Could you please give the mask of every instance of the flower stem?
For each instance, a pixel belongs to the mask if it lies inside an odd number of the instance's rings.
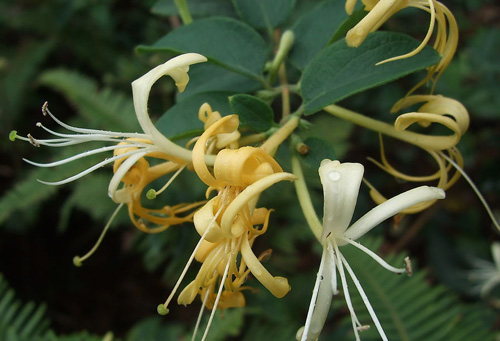
[[[307,187],[301,167],[300,162],[297,156],[293,154],[292,159],[292,172],[297,178],[294,182],[295,187],[300,206],[308,224],[311,230],[317,239],[321,242],[322,229],[322,225],[314,209]]]
[[[328,113],[356,124],[363,127],[409,143],[420,147],[427,150],[443,150],[450,147],[450,142],[453,137],[452,135],[448,136],[431,136],[404,130],[404,131],[397,130],[393,125],[377,120],[368,117],[353,111],[341,107],[336,105],[330,105],[322,109]]]
[[[181,19],[182,20],[184,25],[186,25],[190,24],[193,20],[188,7],[187,0],[174,0],[176,6],[179,12]]]
[[[271,155],[275,153],[281,143],[287,139],[290,135],[298,126],[300,118],[296,115],[294,115],[280,128],[268,139],[262,144],[261,148]]]
[[[279,46],[274,59],[272,62],[269,73],[269,80],[271,84],[273,83],[277,73],[284,60],[288,54],[293,44],[294,40],[294,35],[292,31],[288,30],[283,33],[280,41]]]

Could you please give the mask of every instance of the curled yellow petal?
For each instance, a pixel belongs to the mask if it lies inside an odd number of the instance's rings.
[[[214,176],[210,172],[205,162],[205,157],[207,142],[211,136],[222,133],[230,133],[236,131],[239,124],[239,120],[237,115],[229,115],[222,118],[208,128],[200,137],[194,146],[192,154],[193,164],[195,171],[201,180],[210,187],[220,187],[225,186],[223,182],[216,180]]]
[[[238,186],[245,187],[264,177],[277,172],[282,172],[282,169],[276,161],[262,149],[248,146],[239,148],[235,150],[227,149],[221,150],[218,154],[214,166],[214,174],[216,179],[224,182],[232,186]]]
[[[291,288],[286,278],[278,276],[273,277],[261,263],[258,259],[253,252],[249,243],[248,238],[243,238],[241,246],[241,252],[242,256],[251,272],[275,297],[280,298],[284,297],[290,290]]]
[[[281,173],[276,173],[263,178],[257,181],[243,190],[231,203],[227,208],[221,220],[221,227],[225,233],[230,234],[231,232],[231,228],[238,213],[253,198],[269,187],[278,182],[285,180],[291,181],[296,179],[295,175],[283,172]]]
[[[439,95],[420,95],[418,96],[408,96],[398,101],[390,111],[393,112],[403,109],[417,103],[426,101],[426,103],[419,108],[418,112],[406,113],[398,116],[394,124],[396,130],[401,131],[405,130],[415,122],[424,127],[428,127],[433,123],[437,123],[443,125],[452,131],[454,135],[428,136],[433,141],[432,145],[427,144],[427,149],[432,150],[444,150],[454,147],[460,140],[462,135],[467,131],[469,124],[469,116],[465,107],[459,101]]]

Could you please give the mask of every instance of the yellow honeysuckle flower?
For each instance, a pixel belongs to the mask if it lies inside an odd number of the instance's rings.
[[[205,306],[212,310],[209,325],[216,309],[244,306],[245,300],[241,291],[251,288],[242,286],[251,272],[275,297],[283,297],[291,289],[285,277],[273,277],[260,262],[270,254],[267,250],[257,258],[251,248],[256,238],[266,232],[271,211],[265,208],[256,208],[256,203],[261,192],[278,182],[285,180],[295,180],[295,175],[284,172],[277,162],[262,148],[246,146],[238,148],[236,141],[231,144],[234,149],[224,148],[217,153],[212,173],[203,159],[208,149],[217,148],[214,137],[231,136],[237,131],[239,121],[237,115],[228,115],[210,125],[198,139],[193,149],[193,168],[203,182],[208,185],[207,198],[212,191],[217,191],[217,195],[211,199],[199,210],[194,215],[193,219],[195,227],[201,238],[172,292],[164,304],[157,307],[160,314],[168,313],[168,306],[193,259],[199,260],[202,264],[197,276],[179,295],[177,303],[186,305],[191,303],[199,293],[203,302],[202,311]],[[204,339],[209,331],[205,331]]]
[[[381,162],[368,158],[382,169],[397,178],[411,182],[417,182],[438,181],[436,187],[447,190],[460,178],[460,173],[457,169],[450,178],[449,174],[453,167],[441,154],[445,151],[451,159],[462,168],[463,164],[463,159],[460,153],[455,147],[467,130],[469,125],[469,116],[467,111],[461,103],[453,99],[438,95],[410,95],[398,101],[390,111],[394,113],[418,103],[425,103],[415,112],[405,113],[398,116],[394,124],[396,131],[406,131],[412,125],[416,123],[423,127],[428,128],[434,123],[440,124],[452,131],[453,135],[429,135],[421,138],[415,144],[423,148],[436,162],[439,170],[433,174],[422,176],[414,176],[403,173],[392,167],[386,158],[381,137]],[[429,201],[404,210],[400,213],[417,213],[431,206],[436,201]],[[366,182],[371,189],[370,194],[373,200],[379,204],[388,200],[370,184]]]
[[[405,259],[405,268],[396,268],[388,264],[374,252],[363,246],[356,241],[386,219],[408,208],[430,200],[444,199],[445,195],[443,190],[435,187],[421,186],[405,192],[394,197],[375,207],[355,222],[350,225],[354,211],[365,167],[357,163],[341,163],[337,161],[323,160],[319,169],[319,173],[324,193],[324,206],[323,227],[320,239],[323,249],[323,253],[306,320],[305,326],[299,330],[297,339],[303,341],[313,341],[318,339],[325,323],[333,295],[338,294],[337,270],[339,275],[345,298],[351,317],[354,332],[356,340],[360,340],[359,332],[370,327],[361,324],[357,317],[352,304],[346,279],[349,274],[365,305],[382,339],[387,340],[385,333],[360,283],[346,259],[340,251],[340,247],[349,244],[359,249],[371,257],[382,266],[391,272],[411,274],[411,266],[409,259]]]
[[[459,169],[452,175],[449,174],[454,165],[446,159],[449,158],[461,168],[463,167],[463,159],[456,147],[462,136],[467,131],[469,124],[469,113],[459,101],[439,95],[409,95],[395,103],[390,112],[394,113],[419,103],[423,103],[416,112],[403,113],[397,117],[393,126],[389,124],[369,118],[363,115],[335,106],[329,106],[325,108],[327,112],[388,136],[398,139],[417,146],[428,152],[436,162],[438,169],[435,173],[423,176],[415,176],[402,173],[391,166],[386,157],[381,136],[381,161],[379,162],[371,158],[368,159],[390,174],[405,181],[416,182],[438,181],[436,186],[445,190],[449,189],[460,177]],[[450,130],[453,134],[429,135],[413,132],[409,129],[414,123],[429,129],[434,123],[442,125]],[[429,201],[406,209],[400,213],[417,213],[431,206],[436,201]],[[388,200],[370,184],[366,181],[371,190],[370,195],[375,202],[379,204]]]
[[[370,32],[376,31],[379,27],[383,25],[388,19],[401,10],[408,7],[418,8],[430,13],[430,21],[427,33],[421,43],[415,50],[403,55],[393,57],[378,63],[379,64],[411,57],[420,52],[428,43],[433,33],[435,25],[437,21],[437,32],[433,47],[442,57],[439,63],[428,68],[427,76],[412,89],[409,91],[411,93],[432,79],[435,83],[452,60],[456,50],[458,42],[458,26],[453,15],[447,7],[441,3],[435,0],[362,0],[366,10],[370,12],[346,34],[346,41],[349,46],[356,47],[360,46]],[[346,0],[346,10],[348,14],[352,14],[357,0]]]

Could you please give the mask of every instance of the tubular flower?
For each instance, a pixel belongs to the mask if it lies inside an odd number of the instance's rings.
[[[366,10],[370,12],[346,34],[346,41],[349,46],[356,47],[360,46],[370,32],[376,31],[379,27],[383,25],[388,19],[401,10],[408,7],[414,7],[425,11],[430,14],[430,21],[427,33],[420,45],[413,51],[403,55],[390,58],[379,63],[383,63],[411,57],[419,53],[428,43],[433,33],[435,25],[437,21],[437,31],[433,47],[442,57],[439,63],[428,68],[427,76],[410,91],[411,93],[432,79],[435,83],[449,64],[454,56],[458,42],[458,26],[453,15],[447,7],[441,3],[435,0],[362,0]],[[348,14],[352,14],[357,0],[346,0],[346,10]]]
[[[255,208],[261,192],[278,182],[285,180],[294,180],[296,176],[284,172],[277,162],[261,148],[247,146],[235,149],[222,149],[217,153],[212,173],[203,160],[207,149],[214,146],[212,138],[226,133],[228,137],[235,132],[238,127],[239,121],[237,115],[230,115],[222,118],[208,128],[197,141],[193,150],[193,163],[194,169],[202,181],[208,185],[207,198],[212,191],[217,191],[216,196],[209,200],[193,217],[195,227],[201,238],[173,291],[165,303],[159,306],[159,313],[168,313],[167,307],[194,257],[202,264],[195,279],[185,287],[178,297],[178,304],[189,305],[199,293],[204,305],[212,310],[212,316],[217,308],[221,309],[245,306],[245,300],[241,291],[250,288],[242,286],[251,272],[272,294],[281,299],[291,288],[285,278],[271,275],[260,262],[270,254],[269,250],[256,257],[251,248],[256,238],[266,232],[271,210],[264,208]]]
[[[102,147],[81,153],[65,159],[49,163],[38,163],[25,159],[26,162],[39,167],[53,167],[74,161],[88,156],[106,152],[113,151],[114,155],[71,177],[55,182],[38,181],[50,185],[59,185],[71,182],[105,165],[114,163],[114,175],[109,184],[108,194],[115,202],[128,204],[131,218],[135,225],[141,229],[149,232],[163,230],[171,224],[183,222],[191,218],[189,214],[183,217],[177,217],[176,213],[182,213],[200,204],[169,206],[157,211],[146,210],[141,206],[139,201],[141,192],[147,184],[161,176],[182,168],[191,161],[191,151],[175,144],[159,132],[149,117],[147,107],[150,90],[154,83],[165,74],[172,77],[180,91],[184,91],[189,79],[187,74],[190,65],[206,61],[204,56],[193,53],[188,53],[174,58],[156,67],[132,83],[133,99],[136,116],[144,133],[125,133],[79,128],[71,126],[61,121],[50,112],[46,102],[42,108],[42,113],[49,116],[58,124],[72,133],[67,134],[53,131],[39,123],[37,125],[56,137],[52,139],[36,139],[29,134],[25,137],[18,136],[15,131],[10,134],[11,140],[18,139],[27,141],[37,147],[42,146],[61,147],[89,142],[102,142],[113,143],[113,145]],[[157,229],[149,230],[143,223],[136,220],[135,215],[149,220],[155,224],[160,225]],[[167,161],[151,168],[145,157],[156,158]],[[156,217],[157,214],[166,215],[167,218]],[[118,190],[121,181],[125,185]]]
[[[415,112],[410,112],[399,115],[393,125],[370,118],[358,113],[332,105],[323,108],[326,112],[364,127],[378,132],[382,135],[386,135],[417,146],[428,152],[436,162],[438,170],[432,174],[424,176],[414,176],[403,173],[391,166],[386,157],[381,136],[381,158],[380,162],[370,158],[368,159],[390,174],[405,181],[416,182],[438,181],[436,186],[445,190],[449,189],[460,177],[460,172],[463,165],[463,159],[456,147],[462,136],[467,131],[469,124],[469,115],[465,107],[459,101],[439,95],[410,95],[396,102],[390,111],[393,113],[422,102],[425,103]],[[452,134],[435,135],[413,132],[409,128],[416,123],[425,128],[429,128],[435,123],[442,125],[450,130]],[[404,210],[400,213],[416,213],[432,205],[435,201],[429,201]],[[366,182],[371,189],[370,194],[373,200],[378,204],[388,200],[371,185]],[[456,170],[455,174],[450,175],[453,166]]]
[[[438,181],[436,186],[445,190],[449,189],[460,177],[458,169],[450,178],[449,174],[453,166],[443,155],[444,151],[459,167],[463,168],[463,159],[460,153],[455,147],[467,130],[469,125],[469,116],[467,111],[461,103],[453,99],[444,97],[440,95],[412,95],[399,100],[390,111],[393,113],[418,103],[425,102],[416,112],[402,114],[396,119],[394,126],[397,131],[405,133],[410,126],[416,123],[423,127],[427,128],[434,123],[440,124],[452,131],[452,135],[418,135],[413,143],[428,152],[438,165],[438,170],[433,174],[422,176],[413,176],[402,173],[391,166],[385,155],[383,144],[381,138],[381,163],[370,158],[375,164],[390,174],[405,181],[418,182]],[[431,206],[436,201],[429,201],[406,209],[401,213],[414,213],[419,212]],[[368,184],[371,189],[370,194],[373,200],[379,204],[387,200],[372,186]]]
[[[151,152],[140,158],[130,167],[120,167],[127,160],[119,159],[114,162],[113,169],[115,175],[110,183],[109,192],[116,203],[127,203],[130,218],[134,225],[144,232],[161,232],[170,226],[185,222],[192,221],[195,209],[202,205],[205,201],[188,204],[183,203],[172,206],[165,206],[160,209],[147,209],[141,203],[141,196],[146,186],[158,178],[167,174],[174,173],[162,189],[158,191],[151,189],[147,192],[147,198],[152,199],[165,190],[176,177],[189,164],[183,160],[160,152]],[[205,103],[200,107],[199,114],[200,120],[205,123],[205,129],[220,119],[220,113],[212,110],[209,104]],[[220,134],[214,138],[214,145],[220,148],[228,147],[237,141],[240,135],[237,131],[232,134]],[[129,139],[118,144],[130,147],[114,150],[115,156],[138,148],[129,142],[152,143],[146,140]],[[151,166],[146,158],[161,160],[159,164]],[[145,222],[157,225],[152,228],[148,227]],[[124,183],[122,188],[117,189],[120,183]]]
[[[387,340],[385,333],[361,285],[347,261],[340,251],[341,246],[351,244],[367,254],[385,268],[395,273],[407,273],[411,276],[411,267],[409,259],[405,259],[406,268],[395,268],[388,264],[372,251],[355,241],[360,238],[383,221],[407,208],[429,200],[443,199],[445,195],[443,190],[433,187],[423,186],[407,191],[392,198],[374,208],[349,227],[355,207],[364,169],[361,164],[353,163],[341,163],[337,161],[323,160],[319,172],[324,193],[324,211],[322,235],[320,240],[323,246],[323,253],[305,325],[298,335],[300,340],[317,340],[324,325],[333,295],[338,294],[337,270],[339,275],[345,298],[351,317],[355,338],[359,340],[359,331],[365,330],[369,326],[363,326],[357,318],[351,302],[346,279],[346,271],[352,279],[382,339]]]

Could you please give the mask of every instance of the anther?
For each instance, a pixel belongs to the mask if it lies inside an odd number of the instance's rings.
[[[32,145],[36,147],[40,147],[40,145],[36,140],[31,134],[28,134],[27,136],[29,140],[29,141]]]
[[[42,127],[42,123],[41,122],[37,122],[36,125],[38,127]]]
[[[299,143],[296,145],[296,149],[298,153],[302,155],[306,155],[309,154],[310,150],[310,147],[307,145],[303,143]]]
[[[409,277],[412,276],[412,266],[411,261],[409,257],[405,257],[405,260],[404,258],[406,272]]]
[[[356,329],[361,332],[365,331],[369,329],[370,329],[370,325],[361,325],[363,326],[358,326]]]
[[[43,105],[42,108],[42,114],[45,116],[47,116],[48,104],[47,100]]]

